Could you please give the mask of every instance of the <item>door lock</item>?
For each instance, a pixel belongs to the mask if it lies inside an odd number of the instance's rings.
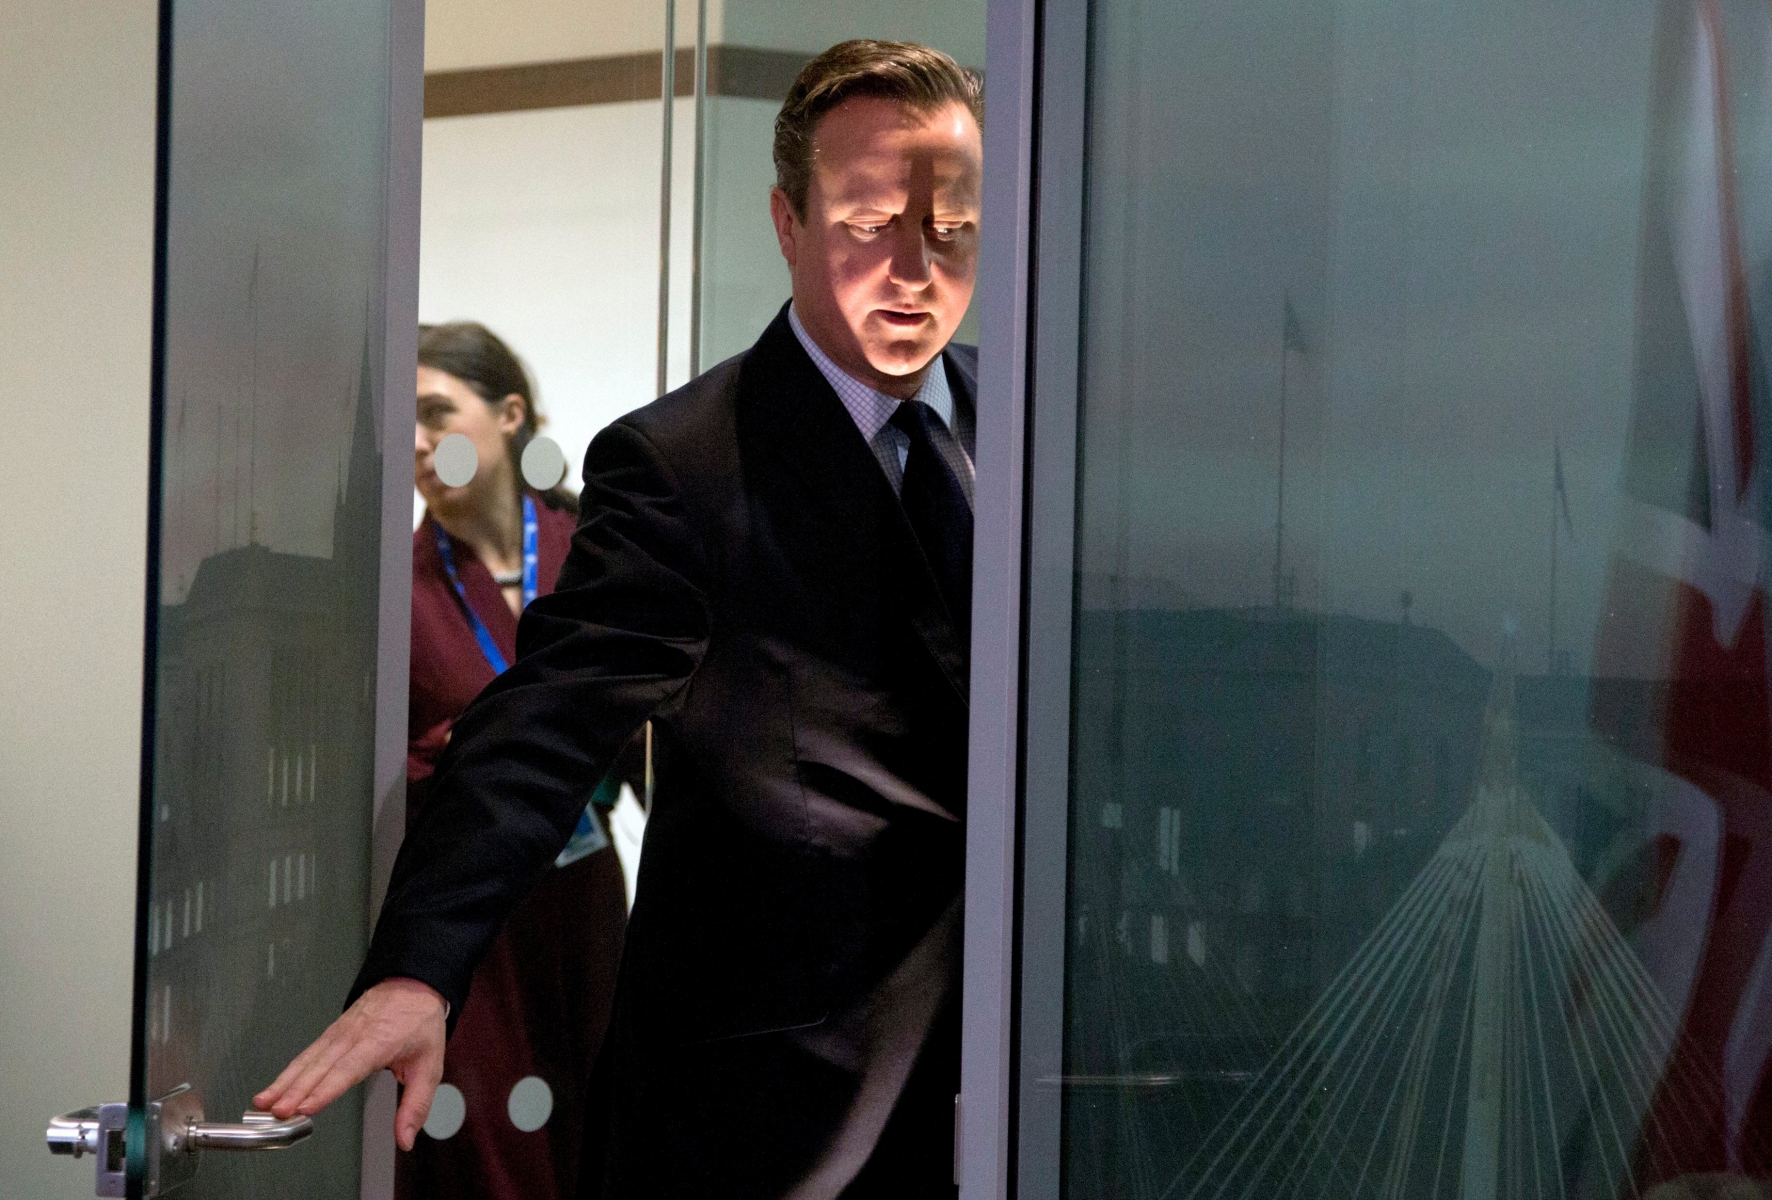
[[[168,1095],[148,1104],[146,1116],[147,1150],[143,1197],[165,1195],[193,1177],[202,1151],[277,1150],[287,1148],[313,1134],[313,1121],[304,1115],[281,1121],[271,1113],[247,1111],[239,1123],[205,1122],[200,1098],[185,1084]],[[52,1119],[45,1136],[52,1154],[79,1158],[90,1154],[96,1158],[96,1197],[121,1197],[126,1194],[128,1105],[116,1103],[77,1110]]]
[[[127,1104],[113,1103],[77,1110],[52,1119],[47,1130],[47,1141],[51,1154],[79,1158],[89,1154],[97,1157],[95,1195],[102,1197],[120,1197],[125,1195],[126,1162]]]

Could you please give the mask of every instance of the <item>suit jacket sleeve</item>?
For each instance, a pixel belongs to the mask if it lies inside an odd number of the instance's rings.
[[[459,1015],[475,968],[511,912],[563,848],[596,785],[643,722],[685,686],[702,659],[710,629],[706,560],[671,473],[652,443],[633,426],[617,422],[598,435],[587,454],[580,523],[554,592],[531,603],[518,628],[518,660],[462,713],[432,781],[432,798],[400,849],[368,954],[349,997],[390,976],[411,976],[437,989]]]

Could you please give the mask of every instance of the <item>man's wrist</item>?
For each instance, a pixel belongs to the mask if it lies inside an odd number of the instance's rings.
[[[381,982],[389,984],[411,985],[428,993],[432,996],[441,1004],[443,1018],[447,1021],[452,1010],[449,1000],[437,989],[424,981],[408,976],[391,976]]]

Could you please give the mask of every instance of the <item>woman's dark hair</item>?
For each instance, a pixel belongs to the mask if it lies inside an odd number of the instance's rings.
[[[821,119],[848,99],[862,97],[890,100],[927,114],[953,103],[962,104],[983,128],[983,78],[939,50],[913,43],[856,39],[834,45],[806,64],[792,85],[774,124],[773,156],[778,183],[797,217],[804,221],[815,152],[814,134]]]
[[[520,360],[502,339],[478,322],[462,321],[419,326],[418,365],[441,371],[463,382],[489,404],[495,404],[514,394],[524,399],[524,424],[508,438],[508,451],[519,490],[525,487],[521,469],[521,454],[545,422],[538,410],[534,386]],[[553,509],[577,512],[577,498],[562,485],[537,494]]]

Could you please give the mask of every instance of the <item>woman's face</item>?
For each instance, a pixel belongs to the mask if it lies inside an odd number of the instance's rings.
[[[511,395],[498,402],[486,402],[464,381],[445,372],[421,365],[417,369],[417,416],[415,434],[415,475],[417,487],[429,508],[442,512],[474,510],[514,491],[507,441],[524,424],[525,406],[521,396]],[[436,475],[433,458],[437,445],[446,435],[460,432],[474,444],[479,465],[471,482],[461,487],[448,487]]]

